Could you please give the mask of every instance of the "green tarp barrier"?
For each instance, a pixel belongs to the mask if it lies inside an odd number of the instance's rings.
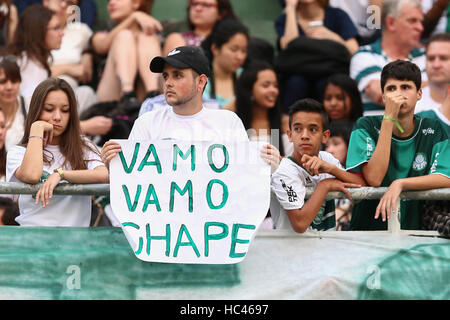
[[[148,288],[168,287],[175,286],[179,288],[188,287],[212,287],[217,286],[228,287],[239,283],[239,270],[237,265],[198,265],[151,263],[144,262],[136,258],[120,228],[69,228],[1,226],[0,231],[0,299],[135,299],[137,290]]]
[[[0,226],[0,299],[111,299],[200,300],[251,300],[352,299],[450,299],[450,240],[433,236],[415,236],[382,232],[309,232],[302,235],[276,230],[260,230],[250,246],[247,256],[241,263],[232,265],[199,265],[150,263],[137,260],[120,228],[57,228]]]

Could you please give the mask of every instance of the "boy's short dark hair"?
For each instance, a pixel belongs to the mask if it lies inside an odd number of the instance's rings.
[[[298,112],[309,112],[321,114],[323,131],[328,130],[329,126],[329,118],[327,113],[325,109],[321,103],[313,99],[309,98],[305,98],[297,101],[289,107],[289,128],[293,127],[292,126],[293,115]]]
[[[381,75],[381,88],[384,93],[384,87],[388,79],[394,79],[403,81],[403,80],[415,82],[414,83],[418,91],[421,87],[421,83],[422,77],[421,72],[418,66],[410,61],[402,60],[397,60],[387,64],[383,69]]]

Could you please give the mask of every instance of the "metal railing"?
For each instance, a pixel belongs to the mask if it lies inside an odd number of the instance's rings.
[[[424,235],[439,235],[437,231],[407,230],[400,229],[400,200],[404,199],[413,200],[450,200],[450,188],[442,188],[440,189],[435,189],[416,191],[402,191],[396,205],[397,211],[391,213],[391,219],[388,220],[388,232],[395,234]],[[87,195],[100,196],[109,195],[110,191],[110,184],[76,184],[62,183],[54,189],[54,195]],[[353,200],[371,200],[380,199],[386,191],[388,187],[362,187],[360,188],[347,188]],[[39,190],[40,184],[33,185],[17,182],[0,182],[0,194],[34,194]],[[345,194],[339,191],[332,191],[327,194],[326,200],[346,198]],[[307,188],[306,195],[308,199],[315,190],[311,188]]]

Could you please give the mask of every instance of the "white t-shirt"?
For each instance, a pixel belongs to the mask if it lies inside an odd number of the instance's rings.
[[[54,65],[71,64],[77,64],[81,62],[81,58],[84,50],[88,48],[89,44],[89,39],[93,33],[87,24],[79,22],[75,22],[71,23],[68,23],[64,30],[64,35],[61,44],[60,49],[51,51],[52,56]]]
[[[432,99],[430,92],[430,88],[431,87],[427,86],[422,89],[422,96],[420,100],[418,100],[416,104],[414,113],[416,114],[423,111],[434,109],[439,109],[442,105]]]
[[[290,158],[283,158],[277,170],[272,174],[271,181],[271,197],[270,212],[274,223],[275,229],[288,229],[293,230],[288,216],[284,210],[290,210],[301,209],[305,202],[306,188],[311,187],[315,189],[320,181],[329,178],[334,178],[334,176],[326,173],[313,176],[308,173],[303,167]],[[338,159],[328,152],[320,151],[318,157],[327,162],[335,165],[342,170],[343,168]],[[315,229],[314,224],[319,225],[329,218],[334,219],[334,210],[331,212],[322,212],[317,215],[318,221],[314,221],[307,230]]]
[[[164,140],[171,139],[187,141],[209,141],[213,140],[224,141],[248,141],[248,137],[242,122],[238,116],[233,112],[228,110],[216,110],[203,107],[201,111],[193,115],[187,116],[182,116],[174,113],[173,108],[164,108],[145,113],[136,120],[128,139],[131,140]]]
[[[89,226],[91,217],[91,196],[69,195],[54,195],[47,206],[43,208],[41,203],[35,205],[35,195],[21,194],[18,201],[20,214],[15,220],[22,226],[81,226]],[[6,178],[8,182],[21,182],[15,177],[15,172],[22,162],[27,148],[20,146],[13,146],[7,154],[7,159]],[[44,163],[43,172],[43,176],[47,176],[53,173],[54,169],[61,168],[64,161],[64,156],[60,153],[59,146],[47,146],[43,149],[52,153],[53,157],[53,161],[49,164]],[[99,155],[89,150],[85,150],[85,159],[89,159],[93,161],[87,161],[87,167],[91,170],[103,164]],[[70,165],[66,165],[63,169],[67,170],[71,169]]]
[[[25,118],[23,113],[21,100],[19,95],[19,97],[17,97],[18,107],[11,127],[7,130],[5,138],[5,146],[6,152],[13,146],[21,142],[24,132]],[[28,112],[30,99],[24,99],[24,103],[25,111]]]
[[[49,76],[47,70],[39,63],[27,57],[26,53],[22,53],[22,56],[18,60],[18,64],[20,68],[21,78],[20,91],[20,95],[26,98],[31,98],[34,91],[37,86]]]

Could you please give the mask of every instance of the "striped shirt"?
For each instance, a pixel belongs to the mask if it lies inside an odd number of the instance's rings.
[[[350,75],[356,82],[361,93],[364,109],[364,115],[379,115],[384,113],[384,106],[374,103],[365,93],[365,88],[371,80],[380,80],[383,67],[392,61],[384,52],[381,46],[381,38],[374,43],[361,47],[354,55],[351,60],[350,67]],[[424,49],[414,48],[406,59],[418,65],[422,73],[422,81],[426,81],[427,77],[425,69],[426,58]]]

